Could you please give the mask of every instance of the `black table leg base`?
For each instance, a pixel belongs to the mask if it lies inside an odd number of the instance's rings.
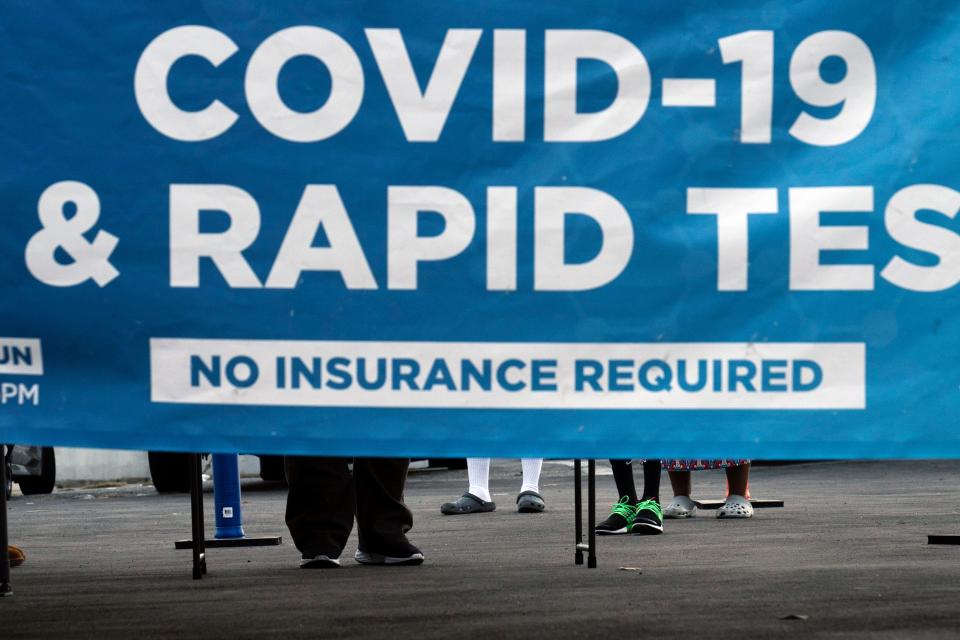
[[[588,513],[587,522],[588,532],[587,537],[589,542],[583,543],[583,514],[581,459],[574,459],[574,466],[575,483],[574,488],[575,514],[575,565],[584,565],[584,551],[587,551],[587,568],[597,568],[595,521],[595,505],[596,501],[595,488],[595,481],[596,477],[594,460],[588,460],[588,503],[587,507]]]
[[[584,557],[583,553],[584,547],[582,543],[582,484],[581,459],[574,459],[574,468],[575,482],[574,486],[575,518],[575,565],[582,565],[584,561]]]
[[[204,517],[203,509],[201,454],[191,454],[190,459],[191,518],[192,535],[191,540],[191,548],[193,552],[193,567],[192,574],[194,580],[200,580],[207,572],[205,550]]]
[[[201,554],[199,561],[194,563],[192,576],[194,580],[202,579],[203,575],[206,574],[206,565],[205,554]]]
[[[785,504],[784,500],[774,499],[768,499],[762,500],[754,499],[750,499],[750,503],[755,509],[762,508],[783,508]],[[694,501],[699,509],[708,510],[717,510],[725,504],[725,500],[704,500],[702,501]]]
[[[928,544],[937,545],[960,545],[960,535],[953,534],[955,535],[928,535]]]
[[[595,460],[591,459],[588,462],[588,498],[587,502],[588,516],[588,553],[587,568],[597,568],[596,545],[596,479]]]
[[[191,454],[190,459],[191,525],[191,539],[175,541],[175,549],[190,549],[193,553],[193,561],[192,574],[194,580],[200,580],[207,573],[206,550],[210,548],[225,548],[275,546],[282,544],[282,538],[278,536],[256,537],[252,538],[206,539],[204,531],[204,522],[201,454]]]
[[[239,538],[211,539],[206,539],[203,546],[207,549],[214,548],[262,547],[263,546],[277,546],[282,544],[282,536],[252,537]],[[184,550],[193,548],[193,540],[181,540],[175,542],[175,549]]]

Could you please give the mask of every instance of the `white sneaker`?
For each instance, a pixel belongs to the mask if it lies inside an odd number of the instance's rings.
[[[716,518],[751,518],[754,514],[754,509],[751,503],[743,496],[731,494],[727,498],[724,504],[717,510]]]
[[[310,556],[302,556],[300,563],[300,568],[305,569],[319,569],[336,568],[340,566],[340,562],[338,558],[320,554],[322,555]]]
[[[663,516],[667,519],[677,519],[690,518],[696,515],[698,508],[696,503],[688,496],[675,496],[669,505],[663,509]]]

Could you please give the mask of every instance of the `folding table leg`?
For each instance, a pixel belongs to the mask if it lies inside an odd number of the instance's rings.
[[[582,529],[582,486],[581,463],[580,459],[574,459],[574,477],[575,481],[574,485],[575,519],[575,564],[582,565],[584,561],[582,543],[583,538]]]
[[[205,544],[204,521],[202,483],[201,454],[190,454],[190,481],[191,503],[192,546],[193,556],[193,579],[202,579],[203,575],[207,573],[205,553]]]
[[[596,476],[595,469],[595,460],[591,458],[588,462],[588,531],[588,568],[597,568],[596,547],[595,517],[596,509],[596,503],[595,480]]]
[[[216,535],[213,539],[205,540],[201,463],[201,455],[191,453],[189,466],[191,495],[191,539],[174,541],[175,549],[191,550],[193,554],[193,571],[194,579],[200,579],[207,573],[206,548],[225,548],[275,546],[282,544],[281,536],[246,537],[243,531],[240,509],[240,481],[237,466],[237,456],[233,454],[215,454],[214,467],[214,490],[217,515]],[[229,511],[233,516],[225,515]]]

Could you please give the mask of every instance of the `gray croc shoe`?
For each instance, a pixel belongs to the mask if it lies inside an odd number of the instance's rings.
[[[447,515],[455,515],[491,512],[495,510],[496,506],[493,501],[484,501],[469,492],[464,494],[454,502],[444,503],[440,509],[442,514]]]
[[[743,496],[731,494],[726,499],[723,505],[716,511],[716,517],[723,519],[742,519],[754,517],[754,508],[749,500]]]
[[[539,513],[545,511],[545,503],[542,497],[537,492],[531,491],[524,491],[519,494],[517,498],[517,510],[521,513]]]

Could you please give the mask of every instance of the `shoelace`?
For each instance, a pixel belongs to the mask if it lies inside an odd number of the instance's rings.
[[[629,496],[623,496],[620,501],[611,505],[611,515],[615,514],[619,515],[629,522],[632,522],[636,515],[637,507],[630,504]]]
[[[656,500],[650,499],[641,502],[637,504],[636,508],[636,512],[644,510],[648,510],[652,511],[662,520],[663,515],[661,506]]]

